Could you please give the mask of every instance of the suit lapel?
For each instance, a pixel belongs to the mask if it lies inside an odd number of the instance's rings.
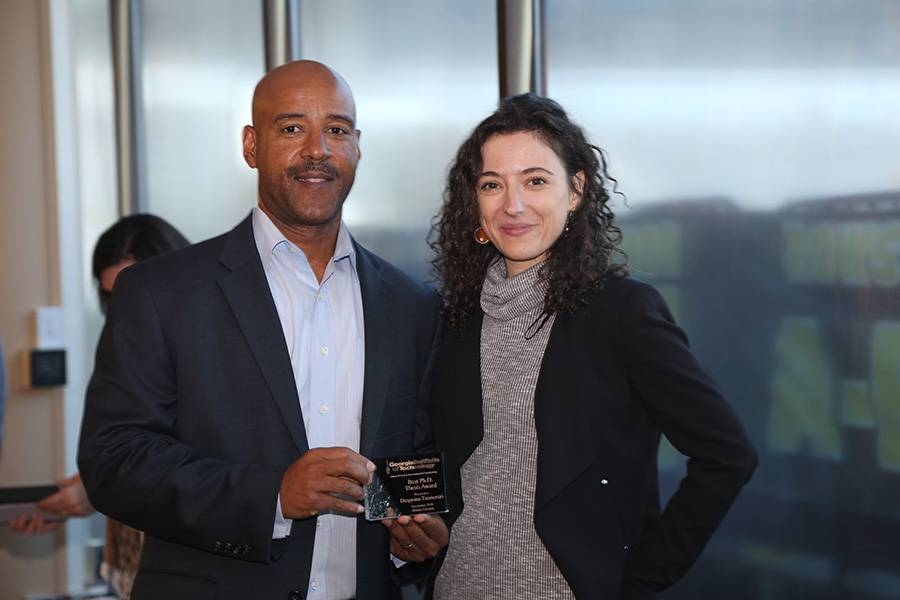
[[[394,353],[392,333],[396,316],[390,300],[391,286],[382,280],[378,271],[378,266],[369,252],[362,248],[353,241],[357,254],[357,268],[360,284],[364,318],[365,344],[365,360],[362,417],[360,440],[360,452],[363,456],[374,457],[380,428],[384,415],[385,401],[388,396],[390,376]]]
[[[451,442],[459,448],[458,456],[467,460],[483,439],[483,392],[481,384],[480,345],[483,313],[478,310],[470,327],[461,336],[451,332],[444,335],[449,339],[445,347],[448,353],[447,360],[451,366],[448,372],[450,379],[444,381],[451,391],[447,398],[449,401],[442,408],[446,410],[445,417],[450,424],[450,430],[458,433]],[[461,468],[462,462],[458,465],[451,465],[455,468]]]
[[[295,443],[301,453],[309,450],[293,373],[284,339],[283,331],[253,237],[250,216],[227,235],[220,259],[231,272],[218,278],[218,282],[276,402]]]

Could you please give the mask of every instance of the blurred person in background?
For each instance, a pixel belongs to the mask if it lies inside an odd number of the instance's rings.
[[[92,261],[92,272],[97,291],[101,311],[105,313],[116,278],[122,270],[136,263],[188,245],[188,240],[175,228],[162,218],[149,214],[136,214],[121,218],[99,237],[94,249]],[[102,574],[122,600],[128,600],[141,549],[142,533],[111,519],[107,519]],[[38,502],[37,507],[44,513],[65,518],[84,517],[96,512],[89,502],[80,474],[76,473],[70,477],[56,480],[60,490]],[[30,535],[51,532],[59,526],[60,520],[49,521],[37,515],[17,517],[9,522],[9,528],[19,533]]]

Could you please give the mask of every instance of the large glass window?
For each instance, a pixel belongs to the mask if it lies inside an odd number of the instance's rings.
[[[365,0],[333,0],[327,3],[301,3],[301,55],[331,65],[347,79],[355,94],[362,155],[356,181],[344,209],[344,218],[356,238],[367,247],[422,279],[429,277],[426,237],[431,218],[439,207],[447,168],[459,145],[477,123],[496,107],[498,85],[496,17],[494,3],[471,0],[442,1],[402,0],[388,3]]]
[[[605,150],[628,203],[616,206],[633,275],[656,284],[742,417],[762,455],[761,467],[693,571],[666,598],[869,600],[900,597],[900,441],[900,109],[900,9],[894,2],[849,0],[544,0],[548,94],[561,102]],[[300,3],[300,55],[331,65],[348,80],[356,96],[362,158],[343,216],[358,241],[422,279],[428,279],[426,235],[441,198],[447,168],[461,140],[496,106],[498,81],[496,3],[476,0],[334,0]],[[265,69],[261,2],[237,0],[157,0],[139,3],[140,97],[148,209],[172,222],[194,242],[224,232],[245,216],[256,201],[256,176],[241,157],[241,128],[249,122],[253,87]],[[80,0],[76,14],[80,49],[77,71],[85,251],[115,217],[109,43],[96,27],[107,27],[107,8],[96,0]],[[680,457],[667,447],[660,456],[665,496],[684,471]]]
[[[896,501],[900,489],[900,184],[897,167],[900,143],[900,10],[891,2],[768,0],[608,0],[590,3],[579,0],[546,0],[548,93],[567,107],[609,154],[612,172],[629,202],[616,206],[633,274],[654,284],[665,294],[699,355],[713,372],[749,428],[762,458],[758,471],[694,570],[665,597],[763,600],[900,598],[900,527]],[[661,462],[667,494],[683,472],[682,463],[664,451]]]
[[[265,71],[261,2],[238,0],[156,0],[140,3],[140,71],[141,97],[137,99],[145,130],[145,161],[148,211],[167,219],[194,242],[229,230],[250,212],[256,201],[256,175],[245,163],[242,156],[241,133],[243,126],[251,122],[251,102],[254,86]]]
[[[300,3],[301,57],[325,62],[346,77],[356,97],[362,159],[343,216],[357,238],[373,250],[423,279],[428,278],[426,235],[431,218],[439,206],[446,168],[460,142],[483,116],[492,110],[497,100],[496,27],[494,4],[469,0],[453,2],[398,1],[386,4],[357,0],[336,0],[325,3]],[[149,210],[170,220],[194,241],[228,230],[256,203],[255,174],[242,160],[240,142],[241,127],[250,122],[250,104],[254,85],[264,71],[261,3],[165,0],[141,4],[142,66],[141,76]]]

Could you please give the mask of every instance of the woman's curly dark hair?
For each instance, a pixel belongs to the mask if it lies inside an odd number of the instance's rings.
[[[549,283],[544,305],[544,314],[570,314],[577,310],[589,290],[600,288],[605,275],[619,277],[628,274],[627,257],[617,246],[621,241],[621,230],[613,223],[614,215],[610,206],[610,192],[621,195],[616,189],[616,181],[607,174],[607,161],[602,150],[588,142],[581,128],[569,119],[564,109],[553,100],[528,93],[502,99],[497,110],[478,125],[460,148],[449,173],[442,209],[432,222],[429,244],[436,256],[431,263],[445,301],[445,319],[449,328],[461,329],[466,326],[478,307],[482,286],[488,267],[500,254],[493,244],[479,245],[474,238],[475,230],[480,226],[477,196],[477,183],[483,167],[482,147],[492,136],[526,132],[533,132],[554,151],[566,168],[570,185],[577,173],[584,172],[584,183],[580,201],[568,222],[568,230],[554,243],[542,267],[541,278]],[[613,252],[621,255],[622,262],[612,261]]]

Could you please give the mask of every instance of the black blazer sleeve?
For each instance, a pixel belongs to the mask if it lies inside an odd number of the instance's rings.
[[[675,447],[688,458],[686,475],[660,514],[645,531],[639,544],[627,561],[620,598],[645,597],[645,592],[664,589],[679,579],[696,560],[757,464],[757,455],[742,425],[707,371],[690,351],[686,336],[676,324],[663,299],[652,286],[639,284],[633,286],[622,303],[617,325],[629,381],[648,414]]]

